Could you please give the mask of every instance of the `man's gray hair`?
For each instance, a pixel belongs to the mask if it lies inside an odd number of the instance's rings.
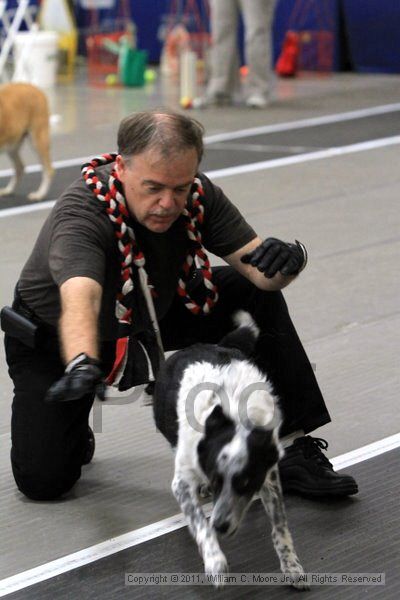
[[[126,159],[150,149],[158,150],[163,156],[167,157],[192,148],[196,150],[200,163],[203,153],[203,141],[204,127],[196,120],[180,113],[165,109],[134,113],[124,118],[120,124],[117,137],[119,154]]]

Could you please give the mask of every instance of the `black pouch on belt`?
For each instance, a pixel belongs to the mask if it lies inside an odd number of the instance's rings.
[[[36,348],[41,334],[39,325],[34,323],[27,318],[10,307],[6,306],[0,311],[0,318],[1,328],[5,334],[17,339],[26,345],[32,348]]]

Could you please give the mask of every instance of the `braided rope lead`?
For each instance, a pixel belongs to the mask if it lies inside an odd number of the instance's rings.
[[[127,305],[127,295],[134,291],[133,274],[133,266],[143,270],[145,266],[145,257],[138,247],[133,229],[128,225],[129,213],[123,191],[123,187],[114,168],[111,172],[107,185],[97,177],[95,169],[100,166],[115,162],[117,153],[108,153],[94,158],[89,162],[83,165],[81,171],[87,185],[98,199],[107,205],[106,212],[113,225],[121,258],[121,287],[117,294],[115,314],[119,322],[123,324],[130,324],[132,320],[132,310]],[[209,259],[203,248],[201,234],[198,227],[203,223],[204,215],[204,207],[200,199],[204,194],[200,179],[195,177],[191,192],[193,206],[190,212],[186,207],[182,214],[184,218],[187,234],[190,241],[190,248],[183,265],[178,280],[177,293],[182,299],[188,309],[194,314],[209,314],[218,299],[217,287],[212,283],[212,274]],[[186,286],[196,267],[200,269],[204,284],[206,288],[206,299],[202,306],[196,303],[187,293]]]

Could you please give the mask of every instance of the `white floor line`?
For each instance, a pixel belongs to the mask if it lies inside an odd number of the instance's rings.
[[[383,105],[362,109],[341,113],[287,122],[244,129],[231,132],[224,132],[220,134],[216,134],[204,137],[206,144],[231,140],[251,136],[260,135],[279,132],[318,126],[320,125],[331,124],[352,120],[400,111],[400,103],[393,103],[395,104]]]
[[[52,164],[54,169],[59,169],[66,168],[72,166],[80,166],[84,164],[94,156],[86,156],[84,157],[76,158],[54,161]],[[25,173],[33,173],[42,171],[42,166],[39,164],[34,164],[32,165],[27,165],[25,168]],[[9,169],[0,170],[0,177],[7,177],[13,175],[13,169],[9,168]],[[77,177],[78,179],[79,174],[78,172]]]
[[[4,579],[0,581],[0,598],[19,590],[52,578],[56,576],[83,566],[128,548],[136,546],[186,526],[186,522],[180,513],[144,527],[140,528],[98,544]],[[331,461],[336,469],[347,467],[400,447],[400,434],[396,434],[331,459]],[[209,515],[211,504],[205,504],[204,511]]]
[[[4,209],[0,209],[0,219],[17,215],[39,211],[47,209],[51,209],[55,204],[56,200],[51,200],[49,201],[34,203],[17,207],[6,208]],[[1,204],[1,198],[0,200],[0,206]]]
[[[358,463],[367,460],[384,453],[397,448],[400,447],[400,433],[398,433],[369,444],[331,459],[331,461],[335,469],[339,470]]]
[[[318,151],[292,156],[235,166],[206,172],[206,175],[214,180],[220,178],[258,171],[284,167],[296,164],[336,157],[359,152],[374,150],[376,149],[400,144],[400,135],[363,142],[340,147],[334,147]],[[0,201],[0,219],[11,216],[51,208],[54,204],[56,200],[16,207],[1,209],[1,198]]]
[[[400,111],[400,103],[382,105],[368,108],[305,119],[250,128],[206,136],[204,138],[204,144],[209,145],[218,142],[239,139],[249,136],[253,136],[318,126],[328,124],[343,122],[351,120]],[[54,161],[53,165],[55,169],[66,168],[72,166],[79,166],[90,160],[90,156]],[[29,173],[33,173],[41,171],[41,166],[37,164],[26,166],[25,172]],[[7,177],[13,174],[12,169],[0,170],[0,177]]]
[[[228,150],[252,152],[264,152],[294,154],[323,150],[323,147],[292,146],[272,144],[251,144],[243,142],[236,143],[232,142],[226,142],[222,143],[216,143],[213,147],[224,151]]]
[[[206,175],[213,179],[253,172],[271,169],[318,160],[346,155],[354,153],[373,150],[389,146],[400,144],[400,135],[362,142],[339,147],[333,147],[318,151],[297,155],[230,167],[207,172]]]

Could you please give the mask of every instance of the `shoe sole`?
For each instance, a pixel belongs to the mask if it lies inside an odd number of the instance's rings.
[[[82,466],[86,466],[87,465],[92,461],[95,451],[96,447],[96,443],[94,434],[92,430],[91,431],[89,446],[86,451],[83,459]]]
[[[248,108],[255,109],[263,109],[267,108],[268,105],[266,104],[257,104],[249,103],[251,104],[246,103],[246,107]]]
[[[289,492],[293,492],[301,494],[306,496],[319,497],[337,497],[353,495],[357,494],[359,490],[357,486],[335,486],[335,488],[330,490],[326,489],[324,490],[312,488],[308,488],[297,484],[282,484],[282,489],[284,493]]]

